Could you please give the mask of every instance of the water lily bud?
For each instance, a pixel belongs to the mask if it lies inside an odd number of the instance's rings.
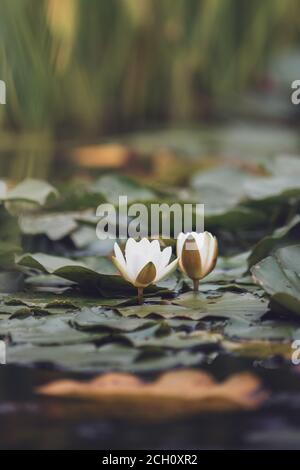
[[[180,233],[177,239],[177,255],[179,259],[179,265],[181,270],[194,281],[194,289],[197,290],[199,281],[209,274],[214,268],[216,264],[218,252],[218,246],[217,239],[209,232],[198,233],[194,232],[188,233]]]
[[[172,252],[172,247],[167,247],[161,251],[160,245],[158,240],[149,241],[148,239],[144,238],[137,242],[134,238],[129,238],[126,243],[124,256],[117,242],[114,246],[115,256],[111,257],[113,262],[124,279],[130,283],[138,289],[138,293],[139,301],[141,302],[144,288],[163,279],[176,268],[178,262],[177,258],[169,264]]]

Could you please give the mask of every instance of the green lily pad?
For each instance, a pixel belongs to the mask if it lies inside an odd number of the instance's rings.
[[[205,347],[218,344],[220,340],[221,336],[210,332],[197,330],[189,333],[182,331],[171,332],[168,334],[161,335],[157,325],[150,328],[127,334],[126,338],[136,347],[143,347],[148,346],[175,349],[183,349]]]
[[[251,271],[254,279],[271,297],[271,308],[282,312],[287,311],[300,315],[300,276],[299,272],[300,260],[300,245],[285,247],[278,250],[271,256],[264,259],[252,267]]]
[[[11,297],[4,294],[0,300],[4,305],[22,306],[48,308],[58,308],[78,310],[78,309],[91,307],[114,307],[126,305],[131,302],[131,298],[102,298],[90,296],[85,296],[75,291],[71,291],[67,293],[61,294],[54,297],[52,293],[36,292],[28,291],[30,292],[18,292],[17,297]]]
[[[173,351],[163,352],[160,350],[155,351],[155,349],[149,348],[139,356],[137,361],[132,365],[132,370],[135,372],[156,372],[165,370],[169,370],[173,368],[182,367],[186,367],[199,366],[203,361],[205,357],[204,353],[198,352],[196,353],[188,350],[182,351]]]
[[[76,261],[61,257],[53,256],[41,253],[36,254],[25,254],[16,260],[17,264],[25,267],[39,270],[43,272],[67,279],[80,285],[85,289],[90,291],[92,290],[100,292],[102,295],[108,297],[112,291],[115,295],[136,294],[136,290],[120,276],[97,271],[91,268],[84,263],[79,261]],[[161,289],[151,286],[145,290],[146,293],[157,292]]]
[[[277,155],[271,162],[267,162],[267,167],[271,174],[275,176],[296,177],[300,177],[300,160],[299,156],[285,155]]]
[[[118,312],[125,317],[130,317],[135,316],[141,318],[154,317],[160,317],[165,319],[178,318],[186,318],[194,320],[199,320],[205,315],[206,311],[199,308],[198,311],[194,309],[185,307],[183,306],[177,305],[171,304],[166,305],[162,305],[148,304],[133,306],[128,307],[118,308]]]
[[[256,296],[250,293],[239,293],[225,292],[222,296],[219,292],[218,296],[212,297],[207,297],[200,293],[188,292],[173,300],[175,304],[186,308],[193,309],[201,312],[201,318],[209,317],[226,318],[243,318],[256,319],[261,317],[268,310],[267,305],[267,301]]]
[[[17,259],[17,264],[42,271],[60,277],[67,279],[89,289],[91,288],[99,291],[104,294],[108,291],[114,291],[119,293],[121,291],[134,291],[119,275],[109,275],[95,271],[83,263],[60,257],[52,256],[41,253],[32,255],[28,253]]]
[[[247,340],[262,340],[291,341],[295,330],[295,325],[288,323],[279,322],[273,321],[265,321],[258,323],[249,323],[245,321],[232,320],[226,325],[224,329],[224,335],[232,339]]]
[[[56,241],[61,239],[72,233],[78,226],[78,225],[74,219],[74,215],[71,213],[51,213],[47,214],[32,215],[28,214],[19,216],[19,225],[22,233],[26,235],[39,235],[43,234],[47,236],[50,240]]]
[[[150,371],[158,371],[180,366],[186,366],[199,365],[203,360],[204,356],[201,352],[195,353],[188,351],[164,351],[159,348],[146,348],[142,350],[121,344],[115,343],[105,344],[98,348],[93,344],[81,343],[75,345],[71,344],[55,346],[40,346],[28,344],[21,344],[7,347],[7,363],[28,364],[54,364],[57,368],[70,369],[76,371],[96,371],[98,372],[116,370],[143,372]]]
[[[105,196],[106,200],[114,204],[118,204],[120,194],[128,197],[128,203],[136,201],[144,201],[151,200],[156,198],[156,194],[151,190],[140,184],[134,180],[124,176],[114,175],[105,175],[100,178],[94,183],[91,185],[90,190],[92,192],[99,193]]]
[[[273,200],[274,202],[280,199],[287,199],[291,197],[300,197],[300,186],[299,177],[295,176],[292,177],[280,176],[278,177],[263,177],[257,178],[247,182],[245,185],[245,191],[246,195],[250,200],[259,201],[268,201]]]
[[[139,351],[127,346],[118,344],[108,344],[104,345],[100,348],[91,343],[84,343],[71,345],[45,346],[36,346],[26,343],[26,344],[11,346],[7,346],[7,364],[18,363],[18,364],[45,363],[53,363],[58,367],[71,369],[80,371],[81,370],[102,371],[114,369],[119,370],[129,368],[139,355]]]
[[[55,199],[58,195],[57,190],[53,186],[46,182],[41,180],[31,179],[26,179],[20,183],[12,189],[7,192],[3,201],[11,203],[24,202],[31,203],[38,206],[43,206],[51,200]]]
[[[119,331],[128,332],[157,324],[155,322],[150,320],[134,319],[129,318],[127,319],[123,318],[111,310],[107,310],[95,307],[90,309],[86,308],[82,309],[72,320],[72,324],[77,328],[84,331],[93,331],[97,330],[112,331]]]
[[[241,277],[247,270],[247,260],[249,253],[245,252],[240,254],[229,257],[219,257],[215,268],[200,284],[204,282],[208,283],[224,282],[233,281],[236,279]]]
[[[224,209],[236,206],[243,199],[244,193],[244,184],[250,177],[248,173],[238,168],[227,166],[221,166],[219,167],[200,172],[193,176],[191,182],[191,186],[199,191],[198,199],[204,202],[209,212],[212,208]]]
[[[253,249],[248,259],[248,264],[249,268],[250,268],[264,258],[271,254],[273,250],[281,246],[289,244],[289,245],[299,240],[300,230],[300,215],[296,215],[288,224],[275,230],[273,234],[265,237],[258,242]]]
[[[87,334],[72,328],[69,324],[69,316],[57,316],[49,318],[39,318],[31,317],[24,319],[14,319],[0,322],[0,336],[10,336],[12,343],[30,343],[34,345],[50,345],[54,346],[68,344],[76,344],[84,342],[90,342],[105,336],[97,334],[95,335]]]
[[[75,283],[66,279],[53,275],[49,274],[34,274],[36,275],[27,276],[25,280],[26,285],[41,287],[70,287],[75,285]]]

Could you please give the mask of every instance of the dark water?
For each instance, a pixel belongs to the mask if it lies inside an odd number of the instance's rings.
[[[133,420],[123,420],[103,418],[97,412],[97,405],[82,401],[39,397],[33,393],[36,386],[62,377],[66,377],[66,373],[49,370],[21,367],[9,365],[0,367],[0,449],[175,449],[300,449],[300,374],[296,372],[296,368],[287,364],[279,364],[273,359],[263,363],[254,363],[250,360],[241,360],[229,356],[217,359],[208,369],[218,379],[222,379],[234,372],[250,370],[261,377],[265,388],[272,392],[270,397],[260,409],[255,411],[238,412],[201,413],[192,417],[163,422],[150,423]],[[67,377],[90,378],[67,373]]]

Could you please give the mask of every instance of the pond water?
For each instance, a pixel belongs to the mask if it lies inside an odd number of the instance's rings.
[[[252,359],[242,360],[229,356],[219,358],[209,367],[209,371],[221,380],[233,372],[249,370],[262,377],[264,387],[272,392],[270,397],[261,408],[255,411],[200,413],[192,417],[152,423],[137,420],[113,419],[103,418],[97,411],[97,404],[91,402],[40,397],[34,393],[36,386],[66,376],[86,379],[87,375],[64,374],[50,370],[13,366],[0,366],[0,418],[0,448],[5,449],[104,449],[276,449],[300,449],[300,375],[287,365],[281,365],[273,358],[264,363],[253,364]]]

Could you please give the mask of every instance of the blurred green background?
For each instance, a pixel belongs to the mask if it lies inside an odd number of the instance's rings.
[[[300,55],[297,50],[300,34],[300,2],[296,0],[40,0],[0,0],[0,78],[7,83],[7,104],[0,106],[1,138],[1,173],[18,179],[27,176],[46,177],[48,172],[54,145],[60,141],[94,142],[106,135],[155,126],[171,125],[187,126],[192,122],[208,124],[248,113],[258,121],[263,113],[263,120],[290,118],[295,114],[289,99],[291,80],[300,78]],[[13,150],[17,157],[11,162],[7,156]]]

